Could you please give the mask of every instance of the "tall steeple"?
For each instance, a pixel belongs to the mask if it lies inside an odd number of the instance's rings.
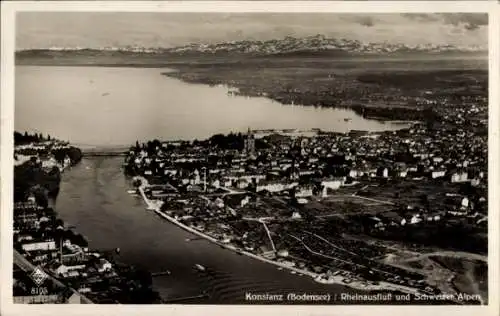
[[[246,155],[249,156],[254,156],[255,152],[255,141],[254,136],[249,126],[246,138],[244,141],[245,148],[244,149]]]

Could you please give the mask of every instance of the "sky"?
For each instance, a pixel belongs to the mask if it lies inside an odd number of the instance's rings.
[[[282,13],[142,13],[137,12],[121,13],[87,12],[22,12],[17,14],[16,27],[16,49],[60,47],[77,47],[88,48],[133,46],[152,47],[172,47],[186,45],[192,43],[214,43],[227,41],[280,39],[286,36],[302,37],[322,34],[329,37],[344,38],[366,42],[382,42],[410,44],[444,44],[487,47],[488,29],[488,14],[469,13],[439,14],[410,14],[392,13],[388,14]]]

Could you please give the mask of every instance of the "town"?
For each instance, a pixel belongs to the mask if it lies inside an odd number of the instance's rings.
[[[40,135],[23,134],[15,132],[14,166],[14,213],[13,234],[14,248],[13,289],[14,303],[68,303],[72,304],[115,303],[154,303],[159,299],[151,287],[151,274],[114,260],[113,252],[119,252],[119,248],[113,251],[91,250],[85,237],[73,231],[74,227],[68,226],[58,216],[53,207],[53,199],[58,195],[61,173],[79,162],[82,157],[81,151],[65,142]]]
[[[449,309],[459,313],[463,305],[480,305],[483,314],[494,302],[495,267],[489,263],[497,237],[490,215],[494,213],[494,163],[495,119],[491,119],[489,70],[494,56],[492,5],[477,3],[471,11],[447,4],[445,12],[419,12],[416,5],[388,6],[373,11],[368,3],[319,5],[311,10],[297,10],[296,5],[275,3],[232,12],[206,7],[199,12],[186,12],[163,5],[158,12],[108,13],[70,7],[72,12],[38,12],[9,6],[16,21],[9,71],[15,78],[14,117],[14,150],[3,159],[12,165],[3,178],[13,187],[4,186],[7,217],[12,214],[12,251],[13,302],[20,304],[120,304],[159,304],[187,308],[191,305],[325,305],[345,305],[344,310],[359,305],[455,305]],[[12,124],[2,124],[8,134]]]
[[[466,96],[456,99],[428,92],[417,97],[419,104],[433,106],[433,121],[412,121],[396,131],[377,132],[355,131],[340,133],[318,130],[261,130],[215,135],[206,140],[137,142],[126,154],[124,170],[136,187],[132,192],[144,198],[148,208],[173,223],[236,253],[274,264],[295,274],[311,277],[319,283],[346,285],[356,289],[374,291],[386,290],[423,295],[468,293],[484,303],[487,291],[486,257],[488,216],[487,185],[487,99],[481,95]],[[51,201],[57,196],[62,173],[82,159],[82,152],[68,143],[40,135],[22,134],[15,132],[14,160],[14,300],[23,303],[147,303],[162,302],[152,288],[151,273],[121,263],[114,257],[120,250],[106,251],[89,249],[87,240],[58,218]],[[465,274],[472,275],[472,283],[465,280]]]
[[[333,133],[319,130],[303,131],[249,131],[245,134],[215,135],[206,140],[184,141],[153,141],[132,146],[124,164],[125,172],[133,177],[138,193],[144,197],[150,209],[182,227],[234,251],[276,264],[298,274],[309,275],[319,282],[344,284],[358,289],[375,290],[387,289],[414,294],[462,293],[481,294],[485,299],[487,294],[485,274],[487,243],[487,151],[486,124],[487,100],[482,97],[466,97],[457,101],[436,99],[430,94],[419,101],[428,103],[449,102],[446,106],[436,107],[436,112],[442,119],[435,122],[412,122],[409,127],[397,131]],[[462,266],[472,266],[479,290],[461,281]]]

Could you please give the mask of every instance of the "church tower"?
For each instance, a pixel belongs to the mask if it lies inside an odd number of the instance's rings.
[[[248,130],[246,138],[244,142],[244,151],[247,156],[254,156],[255,154],[255,139],[253,133],[249,127]]]

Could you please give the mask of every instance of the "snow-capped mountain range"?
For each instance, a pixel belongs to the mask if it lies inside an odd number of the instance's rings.
[[[465,46],[426,44],[411,45],[399,43],[390,43],[386,42],[378,43],[366,43],[355,40],[328,38],[322,35],[316,35],[302,38],[288,37],[281,39],[262,41],[247,40],[227,42],[213,44],[195,43],[184,46],[169,48],[133,47],[135,46],[117,47],[83,48],[79,47],[52,47],[38,50],[63,51],[77,51],[88,50],[125,52],[158,54],[163,53],[180,55],[189,54],[246,54],[261,55],[284,54],[303,52],[327,52],[331,51],[358,54],[371,54],[416,53],[420,52],[425,53],[460,52],[487,52],[487,47],[475,46]]]

